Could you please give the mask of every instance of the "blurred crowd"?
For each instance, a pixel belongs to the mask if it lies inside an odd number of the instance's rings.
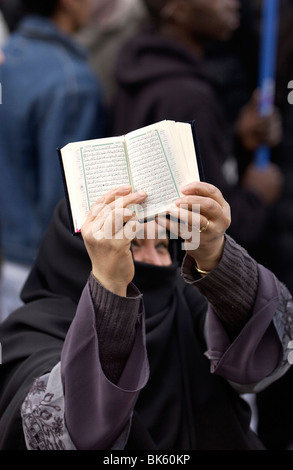
[[[71,141],[121,134],[163,119],[188,121],[195,120],[206,181],[218,186],[231,206],[232,222],[229,232],[256,260],[272,270],[293,293],[293,108],[288,101],[288,84],[293,78],[293,0],[280,0],[275,106],[271,114],[264,118],[259,115],[259,99],[258,81],[262,2],[258,0],[225,0],[227,7],[223,17],[217,0],[194,0],[194,15],[190,14],[187,0],[72,0],[67,11],[61,0],[55,2],[54,15],[48,12],[35,14],[36,1],[20,0],[0,0],[0,81],[2,88],[2,103],[0,107],[0,248],[2,260],[2,274],[0,280],[0,320],[20,304],[19,293],[36,255],[41,240],[57,203],[65,195],[56,149]],[[293,404],[290,394],[293,381],[291,372],[280,381],[259,395],[257,406],[259,433],[269,449],[286,449],[293,440],[293,420],[290,414]],[[271,160],[265,168],[258,168],[254,161],[255,150],[263,144],[270,149]],[[54,2],[41,1],[43,8]]]

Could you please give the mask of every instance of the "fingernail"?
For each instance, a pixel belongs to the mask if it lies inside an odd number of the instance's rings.
[[[186,185],[181,188],[181,192],[184,192],[185,193],[193,191],[193,187],[192,184],[188,184]]]
[[[130,185],[124,185],[126,186],[121,186],[121,187],[117,189],[117,193],[120,194],[125,194],[125,193],[130,191],[131,187]]]
[[[141,190],[137,192],[138,195],[142,197],[145,197],[146,196],[146,192],[142,190]]]

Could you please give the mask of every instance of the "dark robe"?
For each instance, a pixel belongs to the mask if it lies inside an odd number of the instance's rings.
[[[178,270],[171,266],[163,281],[158,268],[138,266],[134,280],[143,291],[146,309],[146,336],[150,370],[149,382],[141,392],[136,405],[126,449],[200,449],[204,450],[231,449],[241,450],[262,449],[262,445],[249,429],[250,413],[247,403],[242,400],[224,379],[210,373],[210,363],[203,353],[206,349],[203,334],[203,325],[207,304],[205,299],[195,287],[184,283]],[[64,200],[58,207],[53,221],[46,234],[34,267],[23,291],[22,297],[26,305],[10,315],[0,327],[0,340],[2,344],[3,362],[0,368],[0,449],[25,449],[20,409],[34,379],[50,371],[59,360],[64,340],[75,313],[81,293],[89,277],[91,266],[82,238],[70,235],[66,206]]]

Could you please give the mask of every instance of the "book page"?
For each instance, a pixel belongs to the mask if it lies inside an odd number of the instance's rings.
[[[71,144],[71,147],[64,153],[67,163],[64,167],[66,176],[66,168],[71,167],[67,172],[67,184],[72,213],[74,227],[75,231],[79,231],[91,207],[97,200],[97,199],[110,190],[120,185],[131,184],[131,179],[129,171],[124,137],[115,137]]]
[[[161,122],[129,133],[125,138],[127,145],[130,165],[134,190],[145,190],[148,196],[146,201],[140,206],[140,210],[137,214],[139,218],[149,217],[165,210],[166,206],[175,200],[180,196],[180,187],[183,183],[184,177],[184,159],[181,161],[177,154],[177,146],[174,142],[168,125],[168,121]]]
[[[176,122],[175,125],[178,130],[178,139],[180,140],[183,151],[186,164],[187,173],[184,176],[184,183],[182,184],[187,184],[194,181],[199,181],[200,179],[195,148],[192,132],[190,124],[181,122]]]

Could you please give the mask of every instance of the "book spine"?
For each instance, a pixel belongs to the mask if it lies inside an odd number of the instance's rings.
[[[191,126],[191,127],[194,143],[197,160],[198,169],[199,173],[200,181],[205,182],[205,176],[202,161],[199,143],[196,130],[196,125],[194,120],[190,121],[189,122]]]
[[[67,186],[62,156],[61,149],[57,147],[57,152],[61,171],[61,175],[63,183],[64,190],[64,194],[66,202],[67,209],[69,222],[70,226],[70,230],[72,234],[73,235],[77,234],[76,233],[74,229],[73,217],[72,215],[70,201]]]

